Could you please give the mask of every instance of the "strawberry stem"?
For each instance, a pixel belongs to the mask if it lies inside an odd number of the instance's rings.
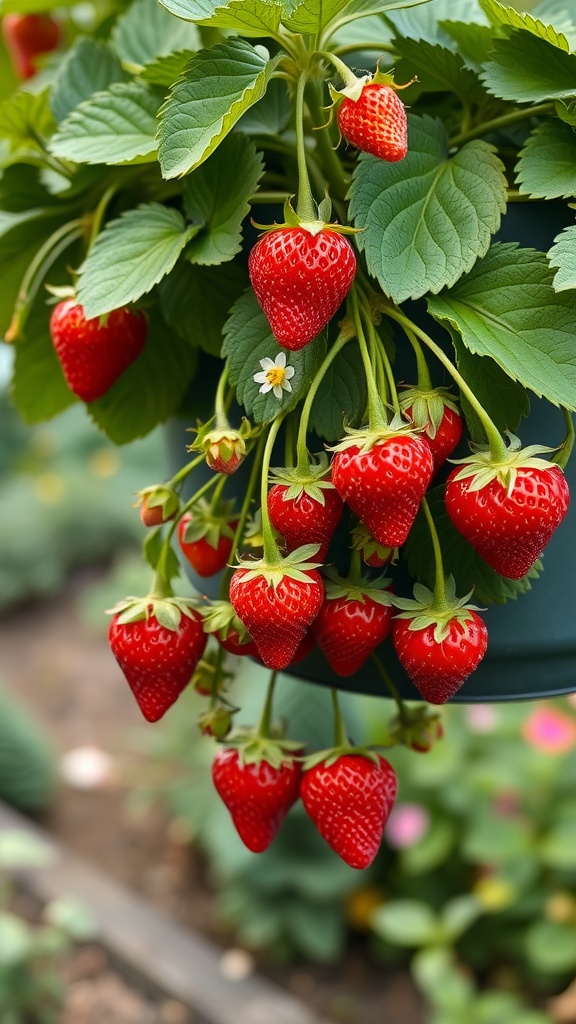
[[[399,717],[403,726],[409,725],[409,715],[405,703],[378,655],[374,652],[371,656],[374,664],[377,670],[384,682],[387,689],[394,700],[397,707]]]
[[[507,449],[503,439],[498,429],[470,387],[449,358],[430,336],[407,317],[396,307],[391,305],[387,307],[387,314],[405,329],[412,331],[436,356],[444,366],[457,384],[478,416],[484,428],[490,449],[491,460],[496,463],[505,462],[507,457]]]
[[[269,430],[262,459],[261,492],[261,509],[264,556],[265,564],[270,567],[280,565],[282,558],[274,537],[268,511],[267,500],[270,465],[273,447],[281,424],[285,415],[281,414],[273,421]]]
[[[566,435],[557,453],[551,457],[550,461],[556,463],[561,469],[565,469],[571,456],[573,450],[575,439],[575,433],[574,420],[571,413],[567,408],[562,409],[566,425]]]
[[[218,382],[215,398],[215,430],[227,430],[230,426],[227,415],[225,400],[226,388],[228,377],[228,364],[226,361]]]
[[[387,391],[390,397],[395,413],[399,415],[401,413],[396,384],[389,358],[384,346],[376,332],[368,299],[364,299],[363,304],[364,318],[367,326],[367,330],[370,341],[379,364],[383,367],[387,382]]]
[[[422,507],[430,532],[434,554],[435,566],[435,579],[433,607],[435,611],[443,612],[447,607],[445,588],[445,578],[440,544],[436,527],[426,498],[422,499]]]
[[[306,440],[311,409],[318,390],[328,370],[335,359],[344,346],[354,335],[349,327],[341,330],[333,345],[324,358],[313,379],[306,396],[301,413],[297,441],[297,471],[304,476],[309,475],[309,465],[308,452]]]
[[[405,333],[414,351],[417,367],[417,385],[419,390],[424,391],[432,391],[432,382],[422,346],[412,331],[407,326],[402,325]]]
[[[90,235],[87,250],[87,255],[89,254],[98,236],[106,210],[112,198],[120,186],[118,182],[109,187],[102,196],[92,216]]]
[[[244,530],[261,465],[265,434],[260,434],[254,454],[254,458],[248,483],[244,492],[243,503],[239,514],[237,526],[234,535],[230,556],[230,564],[234,561]],[[234,568],[229,567],[228,571],[223,576],[221,588],[221,595],[223,599],[228,599],[229,583]]]
[[[331,695],[333,712],[334,730],[334,748],[345,748],[349,746],[349,739],[340,706],[337,689],[331,689]]]
[[[169,488],[173,489],[184,480],[193,469],[203,462],[205,462],[205,455],[203,453],[183,467],[176,473],[166,485]]]
[[[353,287],[349,293],[352,307],[352,315],[356,328],[358,341],[364,368],[368,394],[368,418],[370,431],[376,432],[388,428],[388,419],[386,411],[379,394],[363,328],[356,289]]]
[[[547,102],[539,105],[524,107],[510,113],[482,122],[466,131],[450,138],[448,144],[449,148],[461,145],[471,140],[509,126],[526,119],[542,115],[552,114],[556,111],[553,103]]]
[[[270,674],[265,702],[257,728],[256,735],[258,738],[265,739],[270,738],[271,720],[272,715],[273,699],[278,672],[275,670]]]
[[[333,53],[328,51],[318,50],[314,55],[330,63],[338,72],[344,84],[344,88],[352,88],[357,85],[358,79],[352,70],[337,56]]]
[[[322,101],[320,87],[312,82],[307,94],[307,101],[313,122],[317,145],[323,171],[331,190],[333,198],[344,200],[347,194],[350,180],[343,168],[339,157],[334,147],[328,125],[323,123],[324,119],[322,113]]]
[[[316,206],[312,192],[307,168],[304,132],[304,92],[308,76],[306,72],[301,72],[297,85],[295,114],[296,120],[297,154],[298,174],[299,181],[296,213],[301,221],[312,223],[318,220],[318,216]]]

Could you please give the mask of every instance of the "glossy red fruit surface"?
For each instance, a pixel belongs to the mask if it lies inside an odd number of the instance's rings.
[[[188,524],[193,521],[193,517],[190,513],[186,513],[179,522],[177,528],[179,544],[183,554],[189,563],[200,576],[207,578],[221,571],[227,564],[231,554],[233,542],[233,538],[221,533],[215,548],[205,536],[191,542],[186,541],[186,532]],[[229,525],[233,534],[237,524],[232,521]]]
[[[429,445],[422,437],[414,435],[398,435],[375,445],[366,452],[355,445],[335,453],[332,463],[332,480],[339,494],[360,519],[380,545],[392,548],[402,545],[407,538],[433,473],[433,458]]]
[[[301,771],[301,763],[288,757],[277,769],[264,760],[255,763],[242,764],[238,749],[234,747],[222,747],[217,751],[212,767],[212,777],[216,790],[230,812],[235,827],[245,846],[254,853],[264,852],[276,835],[290,808],[298,800]]]
[[[145,344],[147,332],[147,321],[142,313],[123,308],[114,311],[104,318],[86,319],[83,308],[70,298],[54,306],[50,320],[50,330],[54,347],[69,388],[83,401],[89,403],[101,398],[140,354]]]
[[[569,488],[563,472],[558,466],[551,464],[547,469],[520,468],[516,470],[515,482],[510,492],[497,478],[478,490],[470,490],[470,479],[457,480],[458,466],[448,477],[445,493],[446,508],[451,519],[457,529],[493,569],[506,578],[518,579],[524,576],[543,552],[551,537],[566,515],[570,500]]]
[[[352,600],[342,597],[325,600],[319,614],[313,624],[313,630],[319,645],[333,671],[340,676],[349,676],[357,672],[376,649],[386,638],[390,632],[392,622],[393,608],[374,601],[366,594],[362,600]]]
[[[476,612],[471,611],[469,619],[454,618],[449,624],[447,636],[440,642],[435,640],[435,625],[430,625],[423,629],[410,630],[410,619],[395,618],[393,622],[393,642],[399,660],[423,698],[432,704],[442,704],[449,700],[461,687],[471,673],[477,668],[487,650],[488,636],[486,625]]]
[[[335,852],[351,867],[361,869],[368,867],[379,850],[385,825],[395,801],[397,789],[397,778],[394,769],[383,757],[377,756],[375,761],[360,754],[341,755],[331,766],[324,762],[305,771],[302,777],[300,792],[305,809],[323,837]]]
[[[285,227],[265,233],[255,244],[249,256],[249,275],[255,294],[267,317],[274,335],[281,345],[290,350],[297,350],[303,347],[320,333],[337,311],[350,289],[356,270],[356,258],[350,242],[342,235],[328,229],[322,230],[315,235],[300,227]]]
[[[272,586],[263,575],[247,580],[248,569],[240,568],[234,572],[230,583],[229,598],[237,615],[243,623],[256,644],[259,656],[265,665],[272,669],[284,669],[290,664],[309,627],[320,610],[324,594],[321,577],[317,570],[306,571],[307,583],[285,575],[276,587]]]
[[[23,80],[31,78],[36,74],[37,70],[35,58],[52,51],[58,47],[61,33],[58,23],[48,14],[26,14],[11,13],[4,15],[2,21],[2,30],[4,39],[17,76]]]
[[[108,638],[110,647],[128,682],[143,715],[150,722],[158,721],[175,701],[188,683],[205,649],[207,640],[200,615],[192,611],[190,616],[182,615],[178,629],[174,630],[161,626],[152,614],[149,618],[127,623],[119,623],[117,614],[110,621]]]
[[[268,511],[272,525],[285,540],[289,552],[305,544],[319,544],[319,550],[314,558],[322,563],[326,558],[330,542],[341,517],[343,509],[343,501],[335,489],[322,489],[324,505],[304,491],[295,499],[285,499],[289,486],[282,484],[275,484],[268,494]]]
[[[395,162],[404,158],[408,150],[407,120],[405,107],[394,89],[387,85],[370,82],[364,86],[358,100],[354,101],[346,96],[338,108],[338,123],[341,133],[347,141],[361,150],[389,162]]]

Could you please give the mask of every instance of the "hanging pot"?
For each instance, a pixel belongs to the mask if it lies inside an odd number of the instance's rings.
[[[576,503],[574,500],[567,516],[548,545],[542,559],[544,570],[528,592],[503,605],[492,605],[482,614],[488,628],[489,642],[486,657],[452,700],[463,703],[506,701],[557,696],[576,691]],[[521,245],[547,251],[566,222],[566,207],[561,203],[512,204],[497,237],[497,241],[516,241]],[[303,660],[290,668],[290,675],[315,683],[362,694],[390,696],[383,681],[370,659],[357,674],[344,678],[335,675],[317,647]],[[556,447],[564,435],[565,425],[562,412],[549,403],[531,397],[531,408],[519,431],[523,445],[538,443]],[[397,660],[392,644],[388,640],[379,652],[394,683],[403,697],[412,700],[422,699]],[[171,459],[174,469],[183,463],[186,423],[175,421],[168,428]],[[189,572],[190,578],[199,591],[212,598],[219,597],[220,578],[203,580]],[[226,493],[240,495],[247,477],[244,466],[230,480]],[[575,457],[569,464],[566,473],[572,494],[576,494],[576,461]],[[195,491],[212,472],[202,465],[195,473],[193,486]],[[446,333],[437,328],[436,342],[445,341]],[[407,380],[414,371],[407,369]]]

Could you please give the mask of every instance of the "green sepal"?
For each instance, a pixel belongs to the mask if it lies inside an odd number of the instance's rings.
[[[418,582],[413,586],[414,599],[391,596],[391,603],[401,610],[394,618],[408,620],[410,631],[418,631],[434,626],[434,641],[440,644],[448,635],[451,622],[456,619],[464,624],[472,619],[471,613],[484,610],[469,603],[472,591],[462,598],[456,598],[454,577],[450,576],[445,579],[445,601],[439,606],[435,595],[429,588]]]
[[[367,425],[359,428],[344,427],[347,436],[336,445],[330,446],[328,450],[335,452],[342,451],[354,446],[359,447],[361,453],[366,453],[376,446],[397,436],[418,436],[418,432],[411,423],[406,422],[400,415],[396,414],[387,426],[382,426],[377,429],[370,429]]]
[[[187,447],[187,451],[192,452],[196,451],[203,452],[208,456],[214,448],[213,456],[222,458],[224,462],[228,462],[234,457],[244,458],[250,449],[246,442],[252,441],[258,437],[261,431],[259,426],[254,427],[246,417],[242,417],[240,426],[237,430],[228,424],[216,427],[216,415],[202,425],[199,420],[197,426],[188,430],[197,434],[195,441]]]
[[[373,750],[365,746],[342,745],[315,752],[303,759],[303,770],[306,771],[324,763],[326,767],[330,767],[338,761],[340,757],[350,755],[357,755],[362,756],[378,766],[378,754]]]
[[[459,410],[453,395],[444,388],[429,389],[422,389],[415,387],[404,391],[400,397],[400,406],[403,412],[411,408],[410,420],[416,429],[423,430],[431,439],[435,437],[444,415],[445,407],[459,414]]]
[[[238,559],[239,567],[247,569],[240,583],[241,585],[263,576],[275,590],[285,576],[303,583],[317,585],[316,581],[310,578],[307,573],[320,567],[323,563],[308,561],[319,551],[320,545],[314,544],[306,544],[289,553],[276,564],[271,565],[263,558],[256,561]]]
[[[365,524],[359,523],[351,530],[351,538],[352,542],[351,547],[353,551],[358,551],[366,561],[375,554],[382,562],[391,562],[393,565],[398,559],[398,548],[391,549],[380,544],[370,533]]]
[[[137,492],[139,503],[146,501],[147,507],[150,508],[161,507],[165,521],[171,518],[178,512],[180,505],[179,498],[175,491],[163,484],[151,485]]]
[[[204,538],[210,546],[217,549],[221,536],[233,539],[234,535],[234,530],[231,525],[237,515],[234,501],[219,503],[217,509],[213,508],[207,500],[201,499],[192,505],[189,511],[192,517],[186,525],[182,538],[183,543],[193,543]]]
[[[225,640],[231,631],[237,632],[241,641],[247,642],[252,639],[245,626],[235,612],[231,602],[221,600],[212,602],[208,607],[200,609],[206,633],[219,633]]]
[[[284,201],[284,220],[281,224],[276,222],[270,225],[262,225],[252,220],[253,226],[263,232],[268,232],[298,227],[306,231],[314,237],[322,231],[327,230],[346,235],[354,235],[360,233],[363,229],[356,228],[324,220],[320,211],[324,212],[328,209],[324,199],[319,206],[315,204],[318,218],[313,220],[302,220],[293,208],[291,200],[295,197],[291,196]]]
[[[343,598],[347,600],[364,602],[367,597],[379,604],[389,607],[393,605],[392,595],[387,589],[391,584],[393,580],[384,576],[373,578],[358,576],[341,577],[333,568],[324,568],[323,575],[328,579],[325,585],[326,599],[331,600]]]
[[[508,448],[504,457],[496,461],[492,457],[488,446],[473,444],[474,454],[463,459],[449,461],[462,467],[455,476],[455,480],[470,480],[468,491],[477,491],[489,485],[492,481],[497,480],[507,491],[509,497],[515,487],[517,471],[523,469],[549,470],[559,468],[557,464],[537,457],[541,454],[553,452],[557,449],[540,445],[532,445],[522,448],[520,439],[510,432]]]
[[[275,769],[279,770],[284,762],[293,760],[302,754],[304,747],[303,743],[282,738],[274,738],[258,736],[255,732],[240,731],[226,740],[225,745],[235,747],[238,752],[240,762],[242,766],[254,764],[264,761]]]
[[[284,501],[297,501],[304,493],[324,507],[325,501],[323,490],[334,490],[334,484],[325,477],[330,470],[326,453],[322,453],[317,456],[317,461],[308,463],[308,471],[305,475],[296,468],[285,467],[271,469],[270,474],[273,483],[286,485],[287,489],[283,496]]]
[[[118,615],[118,624],[125,624],[148,620],[151,616],[155,617],[159,624],[168,630],[177,631],[180,625],[182,615],[192,618],[198,613],[198,598],[170,597],[161,597],[151,594],[144,597],[127,597],[111,609],[106,609],[106,614]]]

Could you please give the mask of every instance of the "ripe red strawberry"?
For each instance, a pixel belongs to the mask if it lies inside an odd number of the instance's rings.
[[[321,576],[317,570],[317,564],[304,560],[316,550],[314,546],[305,546],[291,553],[274,567],[268,566],[264,560],[243,564],[234,573],[230,582],[229,597],[234,609],[256,644],[259,656],[268,668],[282,670],[290,664],[307,630],[320,610],[324,594]]]
[[[229,503],[222,504],[219,510],[213,510],[207,502],[201,500],[193,506],[192,511],[182,516],[177,529],[180,548],[188,562],[201,577],[209,577],[221,571],[227,564],[230,558],[237,521],[234,517]]]
[[[356,270],[356,259],[350,242],[342,235],[327,227],[314,234],[303,226],[295,227],[282,226],[263,235],[254,246],[249,257],[249,275],[255,294],[269,321],[272,332],[283,347],[290,350],[299,350],[318,335],[336,313],[350,289]]]
[[[347,141],[361,150],[389,162],[395,162],[404,158],[408,150],[407,120],[405,107],[392,86],[373,82],[369,82],[363,86],[359,98],[355,100],[346,96],[338,108],[338,123],[341,133]]]
[[[330,480],[324,478],[328,470],[327,461],[323,460],[315,467],[311,467],[307,477],[301,476],[298,469],[285,469],[272,471],[277,482],[268,493],[267,508],[272,525],[285,540],[288,552],[306,544],[315,544],[320,546],[315,557],[321,562],[325,561],[331,539],[342,514],[343,502]]]
[[[458,530],[492,568],[506,578],[519,579],[527,573],[539,557],[568,511],[570,496],[566,478],[558,465],[536,457],[537,453],[550,450],[539,446],[531,446],[523,450],[519,449],[519,443],[516,438],[510,446],[507,461],[493,464],[488,453],[481,452],[463,461],[463,466],[452,471],[446,484],[445,499],[448,514]]]
[[[305,771],[302,777],[300,792],[305,809],[323,837],[331,847],[350,867],[361,869],[368,867],[378,852],[386,822],[394,804],[397,790],[397,777],[391,765],[382,756],[350,753],[338,756],[336,760],[326,759]]]
[[[301,774],[301,763],[288,756],[284,757],[279,765],[274,765],[263,759],[250,763],[243,762],[241,748],[226,746],[217,751],[212,768],[212,777],[216,790],[230,812],[235,827],[245,846],[254,853],[263,852],[272,842],[289,810],[298,799]]]
[[[426,390],[411,387],[401,398],[401,407],[405,415],[413,424],[415,428],[421,430],[431,449],[434,461],[434,473],[438,470],[458,445],[463,433],[463,421],[450,394],[442,389]]]
[[[53,344],[69,388],[83,401],[89,403],[101,398],[140,354],[146,341],[147,321],[142,313],[123,308],[114,311],[103,318],[86,319],[83,308],[71,298],[58,303],[54,308],[50,320],[50,328]]]
[[[392,548],[400,546],[405,542],[433,473],[433,460],[431,450],[425,439],[417,435],[398,431],[373,442],[366,451],[362,442],[363,432],[351,432],[352,437],[337,447],[332,463],[332,480],[339,494],[381,545]],[[358,436],[358,444],[353,443]]]
[[[326,596],[321,609],[312,626],[317,641],[333,671],[340,676],[349,676],[357,672],[376,649],[387,637],[391,628],[393,611],[389,594],[384,588],[389,585],[390,580],[382,579],[369,581],[359,578],[341,578],[330,572],[326,588]]]
[[[393,643],[400,662],[424,699],[433,704],[442,704],[449,700],[461,687],[470,674],[477,668],[487,649],[488,636],[485,624],[476,611],[469,611],[466,618],[456,615],[445,623],[442,639],[438,640],[437,628],[434,623],[414,630],[414,618],[410,619],[395,617],[393,625]]]
[[[113,614],[109,629],[109,645],[125,676],[145,718],[150,722],[158,721],[176,700],[188,683],[205,649],[207,638],[203,630],[202,618],[187,599],[169,598],[163,600],[144,598],[140,600],[128,599],[112,610]]]
[[[2,18],[2,29],[5,42],[17,76],[23,80],[33,77],[37,71],[35,58],[45,53],[51,52],[58,47],[60,39],[60,28],[57,22],[48,14],[27,14],[9,13]]]

